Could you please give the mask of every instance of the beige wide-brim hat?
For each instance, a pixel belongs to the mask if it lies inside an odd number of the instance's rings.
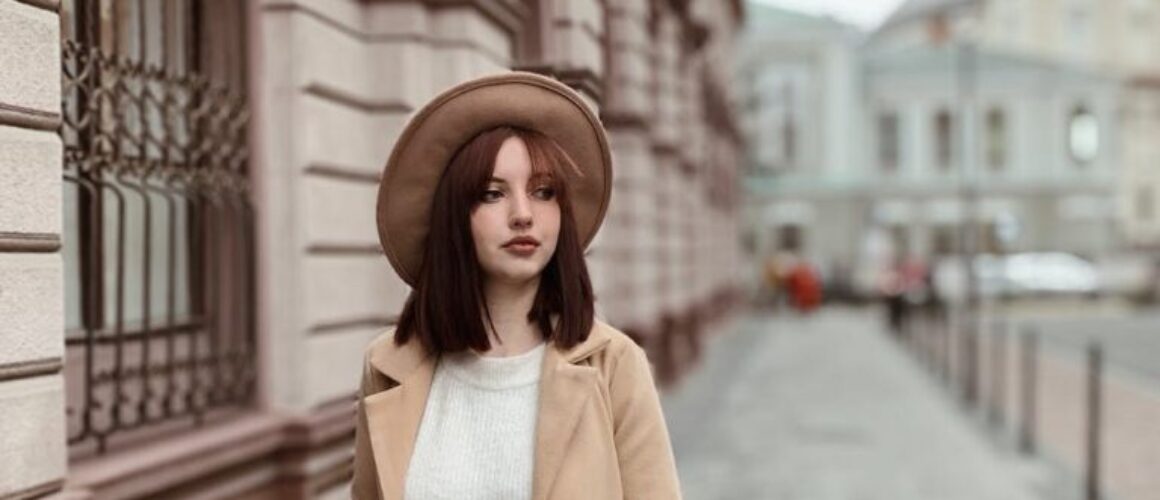
[[[415,286],[420,273],[429,229],[432,200],[442,174],[455,153],[468,141],[483,131],[499,126],[510,126],[535,130],[556,141],[577,165],[582,175],[566,179],[578,233],[584,248],[591,242],[603,220],[611,194],[612,178],[611,154],[604,129],[598,118],[575,91],[555,80],[528,72],[510,72],[464,82],[441,93],[414,114],[401,133],[386,164],[380,185],[377,204],[377,224],[381,245],[392,266],[407,284]]]

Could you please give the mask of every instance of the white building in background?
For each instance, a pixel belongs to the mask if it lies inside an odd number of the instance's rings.
[[[1114,249],[1114,199],[1119,161],[1117,148],[1101,144],[1117,136],[1116,109],[1120,90],[1117,80],[1095,73],[949,41],[945,44],[866,51],[863,66],[865,81],[867,194],[874,202],[872,224],[888,228],[894,236],[898,253],[935,256],[958,250],[959,226],[973,222],[980,228],[975,248],[983,252],[1061,250],[1096,257]],[[996,230],[1002,223],[1021,228],[1002,240]]]
[[[1114,111],[1115,131],[1107,133],[1103,146],[1116,152],[1119,170],[1115,184],[1116,194],[1115,213],[1117,245],[1132,248],[1157,247],[1160,243],[1160,212],[1155,201],[1160,192],[1160,180],[1155,173],[1160,165],[1160,150],[1153,145],[1160,129],[1160,2],[1152,0],[989,0],[975,3],[977,11],[973,17],[979,43],[990,49],[1048,61],[1069,67],[1079,67],[1116,79],[1119,90]]]
[[[850,262],[856,257],[859,238],[850,228],[862,226],[861,210],[865,204],[856,194],[854,180],[860,175],[859,132],[854,124],[862,122],[859,91],[858,48],[862,36],[857,29],[830,18],[820,18],[759,4],[750,4],[747,28],[740,44],[739,94],[749,146],[746,183],[750,192],[743,214],[746,226],[753,228],[751,244],[759,259],[781,250],[801,251],[814,256],[819,265]]]
[[[1159,241],[1157,150],[1152,144],[1160,119],[1155,66],[1160,66],[1160,1],[907,0],[879,28],[859,41],[853,31],[830,21],[753,4],[746,60],[740,70],[751,97],[746,122],[753,145],[747,186],[751,200],[748,209],[758,255],[799,239],[801,253],[822,265],[866,270],[907,254],[929,258],[958,251],[965,242],[982,252],[1060,250],[1098,259],[1129,246]],[[785,130],[811,131],[826,140],[798,139],[788,150]],[[972,220],[976,237],[960,242]],[[800,54],[825,54],[810,59]]]
[[[1123,110],[1123,126],[1122,147],[1124,163],[1124,173],[1120,180],[1120,196],[1119,211],[1124,236],[1130,246],[1155,250],[1160,247],[1160,143],[1156,140],[1160,135],[1160,75],[1140,75],[1130,80],[1125,93],[1125,101],[1132,103]],[[1160,48],[1156,48],[1156,59],[1160,61]]]

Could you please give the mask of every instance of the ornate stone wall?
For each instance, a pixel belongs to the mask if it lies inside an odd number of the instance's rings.
[[[444,87],[475,76],[516,68],[553,76],[581,91],[606,122],[614,152],[615,190],[609,216],[588,257],[598,294],[598,314],[645,344],[663,382],[671,382],[694,365],[702,336],[722,320],[736,289],[736,163],[740,146],[729,107],[728,53],[742,17],[741,2],[655,0],[252,0],[246,3],[252,199],[257,217],[257,281],[258,397],[253,408],[238,417],[177,434],[160,433],[135,445],[66,465],[62,363],[64,319],[61,249],[60,38],[57,2],[0,0],[0,143],[0,336],[0,437],[0,459],[23,468],[0,468],[0,499],[63,489],[70,498],[139,498],[163,493],[167,498],[347,498],[354,393],[365,344],[395,320],[408,291],[379,251],[373,216],[377,184],[391,146],[410,113]]]

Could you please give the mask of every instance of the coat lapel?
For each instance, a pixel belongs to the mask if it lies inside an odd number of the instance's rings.
[[[567,451],[567,445],[574,432],[585,404],[598,390],[599,371],[594,367],[576,364],[607,345],[609,337],[598,325],[594,327],[587,340],[564,353],[555,347],[546,350],[541,378],[534,457],[533,500],[543,500],[547,498]]]
[[[398,385],[390,389],[363,398],[380,489],[385,500],[402,499],[407,470],[425,408],[435,368],[435,359],[424,354],[414,341],[400,347],[391,344],[371,358],[372,364],[391,379],[400,381]]]

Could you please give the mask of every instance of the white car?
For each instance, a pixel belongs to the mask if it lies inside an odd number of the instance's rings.
[[[1025,253],[1008,256],[1004,260],[1004,291],[1015,294],[1090,294],[1098,292],[1100,288],[1100,274],[1092,263],[1075,255],[1059,252]]]
[[[981,254],[974,257],[972,266],[978,292],[982,297],[1007,296],[1060,295],[1091,295],[1101,291],[1100,271],[1091,262],[1072,254],[1061,252],[1032,252],[1007,255]],[[965,299],[967,285],[963,271],[963,260],[959,257],[947,257],[938,262],[935,269],[935,285],[941,295],[948,300],[959,301]]]

